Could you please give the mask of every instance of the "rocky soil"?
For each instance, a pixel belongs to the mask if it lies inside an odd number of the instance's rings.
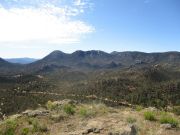
[[[108,107],[102,103],[82,104],[76,102],[72,100],[65,100],[61,101],[55,101],[53,102],[49,101],[46,105],[46,107],[41,107],[35,110],[27,110],[19,114],[14,115],[6,117],[0,123],[0,135],[179,135],[180,133],[179,124],[175,125],[169,122],[162,123],[159,119],[164,114],[172,117],[179,122],[180,117],[168,112],[164,112],[151,107],[152,108],[139,108],[141,107],[134,108],[122,107],[122,106],[114,108]],[[145,112],[154,112],[156,119],[152,120],[144,117]]]

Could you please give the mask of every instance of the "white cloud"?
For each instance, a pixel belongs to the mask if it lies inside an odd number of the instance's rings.
[[[75,0],[72,2],[76,5],[71,6],[67,5],[59,6],[49,3],[44,4],[37,7],[32,7],[32,6],[21,8],[23,7],[19,7],[5,8],[4,6],[0,6],[0,45],[6,43],[10,44],[16,42],[21,42],[19,43],[28,42],[36,42],[36,40],[39,44],[42,40],[42,43],[46,42],[48,44],[64,44],[75,43],[80,42],[81,38],[85,35],[93,32],[94,28],[90,25],[81,20],[75,19],[73,18],[78,15],[82,12],[84,8],[82,6],[86,5],[80,0]]]
[[[81,6],[87,5],[85,4],[87,3],[81,0],[74,0],[74,5]]]

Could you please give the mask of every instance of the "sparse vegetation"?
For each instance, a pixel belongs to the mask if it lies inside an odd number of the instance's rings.
[[[30,130],[29,128],[23,128],[22,131],[21,135],[29,135],[27,134],[31,131]]]
[[[36,118],[31,118],[28,120],[29,124],[33,126],[32,132],[44,132],[48,131],[47,126],[46,127],[45,123],[39,123],[38,119]]]
[[[92,106],[92,112],[93,110],[95,114],[100,114],[101,115],[105,114],[109,112],[109,109],[105,104],[101,103],[93,103]]]
[[[46,106],[48,110],[52,110],[56,108],[55,107],[52,101],[49,100],[46,104]]]
[[[127,120],[128,123],[132,124],[136,122],[137,121],[136,118],[130,117],[128,117]]]
[[[88,117],[88,112],[87,108],[83,107],[80,107],[79,112],[80,116],[84,117]]]
[[[81,117],[85,118],[90,117],[88,118],[95,116],[96,113],[93,107],[91,106],[82,106],[80,107],[78,112]]]
[[[136,105],[135,108],[135,110],[139,112],[140,111],[144,108],[143,107],[139,105]]]
[[[4,133],[4,135],[14,135],[15,134],[15,130],[17,126],[17,125],[16,121],[12,119],[11,121],[11,119],[9,120],[10,119],[6,120],[5,125],[6,125]]]
[[[177,114],[175,115],[180,115],[180,106],[174,106],[173,109],[173,113]]]
[[[75,113],[75,107],[73,105],[69,104],[65,104],[63,107],[63,111],[67,114],[72,115]]]
[[[179,123],[177,119],[172,117],[173,116],[167,115],[162,115],[160,119],[160,123],[163,124],[171,124],[173,128],[174,127],[177,127]]]
[[[144,116],[145,120],[154,121],[158,120],[156,118],[156,117],[155,113],[151,111],[146,111],[145,113],[144,111]]]
[[[26,116],[22,115],[19,119],[11,119],[15,117],[10,117],[1,124],[0,125],[0,135],[32,135],[36,134],[41,135],[56,135],[57,133],[62,134],[80,134],[83,132],[82,129],[89,129],[89,126],[93,126],[97,129],[103,127],[101,130],[97,131],[103,134],[107,134],[113,130],[118,133],[120,128],[120,130],[129,129],[125,125],[129,126],[130,125],[136,125],[139,134],[147,135],[151,135],[155,132],[161,130],[162,135],[172,133],[178,133],[179,131],[172,128],[170,132],[163,127],[163,129],[160,124],[170,124],[173,127],[178,127],[179,122],[179,118],[175,115],[169,112],[161,111],[157,109],[157,111],[146,111],[152,108],[143,108],[140,112],[128,107],[119,108],[109,107],[104,104],[96,102],[84,104],[80,103],[72,105],[73,104],[68,104],[64,101],[70,102],[67,100],[51,102],[51,104],[59,103],[59,106],[56,106],[59,110],[47,108],[50,113],[46,115],[31,117],[33,116]],[[149,121],[143,121],[144,118]],[[150,122],[155,120],[157,122]],[[144,111],[144,117],[142,114]],[[96,132],[95,128],[93,132]],[[65,104],[60,104],[64,102]],[[151,130],[146,130],[148,128]],[[169,125],[162,125],[167,126]]]

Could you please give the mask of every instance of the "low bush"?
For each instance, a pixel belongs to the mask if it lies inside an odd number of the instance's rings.
[[[44,123],[42,124],[38,122],[38,119],[34,118],[30,118],[28,121],[30,125],[34,126],[33,127],[32,131],[35,132],[44,132],[48,131],[48,129],[46,125]]]
[[[171,124],[172,127],[177,127],[179,123],[178,120],[169,115],[162,115],[160,119],[160,123],[163,124]]]
[[[55,109],[56,106],[54,105],[52,101],[48,101],[46,104],[46,106],[48,110],[52,110]]]
[[[128,123],[132,124],[136,122],[137,120],[135,118],[129,117],[128,116],[127,121]]]
[[[5,135],[14,135],[15,134],[15,130],[17,126],[17,124],[15,120],[8,120],[4,123],[6,124],[6,128],[4,133],[2,134]]]
[[[139,112],[143,109],[143,107],[139,105],[136,105],[135,108],[136,111]]]
[[[73,115],[75,112],[75,107],[73,105],[69,104],[65,104],[63,107],[63,111],[67,114],[69,115]]]
[[[30,132],[29,128],[23,128],[22,131],[22,133],[20,134],[24,135],[28,135],[29,131]]]
[[[79,110],[79,112],[80,116],[85,117],[89,116],[88,115],[88,111],[87,108],[83,107],[82,106]]]
[[[177,114],[175,115],[180,115],[180,106],[174,106],[173,109],[173,113]]]
[[[96,105],[97,112],[101,114],[105,114],[109,112],[109,108],[104,104],[101,103]]]
[[[94,109],[90,107],[92,106],[83,106],[79,108],[79,115],[82,117],[92,117],[96,114],[95,110],[92,110]]]
[[[144,114],[145,120],[154,121],[156,121],[155,113],[151,111],[146,111]]]

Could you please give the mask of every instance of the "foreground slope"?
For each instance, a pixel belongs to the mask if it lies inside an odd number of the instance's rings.
[[[55,102],[48,101],[45,108],[44,107],[34,110],[27,110],[22,113],[10,116],[2,121],[0,123],[0,134],[3,135],[50,135],[94,135],[92,134],[101,135],[162,135],[180,135],[179,122],[180,118],[172,113],[166,112],[161,111],[155,108],[143,108],[139,106],[134,106],[133,108],[127,107],[122,107],[115,108],[109,107],[101,103],[93,102],[86,104],[80,104],[73,100],[64,100],[60,101],[53,101]]]

